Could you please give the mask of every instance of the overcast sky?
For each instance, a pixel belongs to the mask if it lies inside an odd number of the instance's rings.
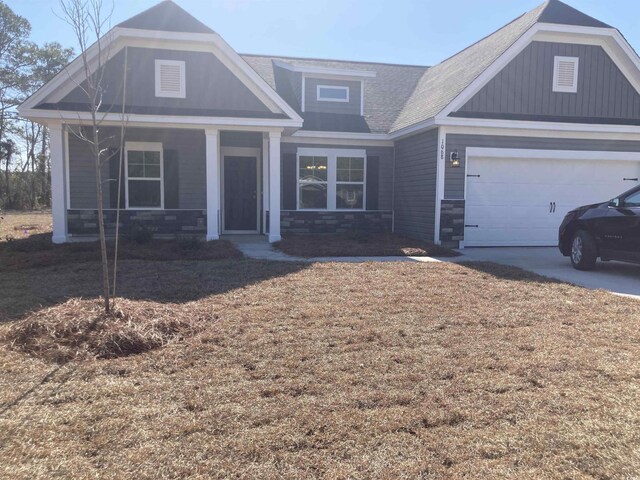
[[[471,44],[541,3],[541,0],[267,0],[177,0],[178,4],[220,34],[237,52],[428,65],[433,65]],[[61,13],[58,0],[7,0],[8,5],[16,12],[30,20],[33,30],[32,39],[39,43],[56,40],[66,46],[75,46],[74,38],[68,26],[55,15]],[[640,50],[640,2],[636,0],[568,0],[569,4],[582,11],[620,29],[636,50]],[[116,24],[156,4],[157,0],[116,0],[112,23]],[[110,0],[104,0],[110,7]]]

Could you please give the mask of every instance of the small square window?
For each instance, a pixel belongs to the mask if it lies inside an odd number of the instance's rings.
[[[579,58],[575,57],[568,57],[556,56],[554,58],[553,91],[563,93],[577,93],[578,82]]]
[[[345,86],[339,86],[317,85],[317,101],[338,102],[349,102],[349,87]]]
[[[155,91],[156,97],[181,98],[186,98],[185,73],[185,61],[163,60],[155,60]]]

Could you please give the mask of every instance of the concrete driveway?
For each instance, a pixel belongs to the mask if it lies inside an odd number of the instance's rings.
[[[578,271],[573,268],[568,257],[563,257],[557,248],[537,247],[525,248],[517,247],[501,248],[468,248],[461,250],[463,257],[457,257],[455,261],[488,261],[518,267],[535,273],[592,289],[604,289],[617,294],[633,296],[640,299],[640,266],[614,262],[598,262],[595,270],[587,272]]]

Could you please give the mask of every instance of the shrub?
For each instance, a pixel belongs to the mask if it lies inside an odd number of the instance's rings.
[[[178,235],[176,238],[176,243],[180,250],[198,250],[202,248],[203,244],[202,240],[198,236],[192,235]]]

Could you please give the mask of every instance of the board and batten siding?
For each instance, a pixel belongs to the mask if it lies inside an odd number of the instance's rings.
[[[286,160],[287,156],[292,158],[297,155],[298,148],[315,148],[320,149],[325,148],[330,149],[365,150],[368,157],[378,157],[378,192],[377,211],[391,211],[393,207],[393,147],[372,147],[332,145],[331,144],[321,145],[313,145],[286,143],[281,143],[281,154],[283,159],[282,168],[293,168],[295,171],[295,161],[291,166]],[[281,179],[282,194],[281,198],[284,210],[289,210],[288,206],[295,206],[295,199],[284,198],[290,195],[296,195],[297,189],[297,171],[289,172],[283,171]],[[287,185],[286,182],[293,182],[293,185]],[[371,191],[367,190],[367,196]]]
[[[394,210],[394,229],[396,233],[423,240],[433,241],[434,237],[436,198],[438,130],[434,129],[397,141],[395,145],[395,187]]]
[[[361,111],[361,81],[355,81],[324,79],[305,77],[305,112],[333,113],[353,115],[360,115]],[[349,87],[349,102],[341,102],[317,101],[317,85],[340,86]]]
[[[173,150],[177,151],[178,167],[178,196],[180,209],[206,209],[206,148],[204,131],[194,130],[172,130],[128,128],[125,134],[126,141],[147,142],[162,142],[164,150]],[[90,151],[86,143],[72,134],[69,134],[69,167],[70,209],[91,209],[96,208],[95,172]],[[114,148],[119,146],[119,129],[102,128],[103,138],[112,138],[111,144]],[[104,204],[105,209],[109,207],[109,187],[103,189],[105,199]],[[109,178],[109,165],[106,161],[102,175],[104,180]]]
[[[127,60],[128,67],[127,76],[127,107],[166,108],[186,110],[195,115],[198,110],[215,110],[230,116],[234,112],[248,112],[270,114],[269,109],[216,57],[211,53],[132,47],[128,47]],[[155,59],[185,61],[186,98],[155,97]],[[102,102],[106,105],[122,105],[122,92],[124,65],[124,50],[121,50],[106,62],[103,84],[107,86],[103,95]],[[61,103],[87,103],[86,94],[78,87],[63,99]]]
[[[488,116],[492,118],[503,118],[541,120],[562,121],[587,121],[591,123],[615,123],[614,119],[640,122],[640,96],[601,46],[533,41],[457,112],[451,116]],[[554,56],[578,57],[579,61],[577,93],[565,93],[553,92]]]
[[[447,161],[445,169],[445,184],[444,199],[464,199],[466,174],[465,174],[466,158],[466,147],[473,147],[521,149],[562,150],[589,151],[605,151],[640,152],[640,141],[620,141],[577,139],[571,139],[528,137],[496,136],[453,134],[448,134],[446,138],[446,159],[450,156],[451,152],[457,150],[460,158],[460,167],[454,169]],[[467,174],[474,174],[471,170]]]

